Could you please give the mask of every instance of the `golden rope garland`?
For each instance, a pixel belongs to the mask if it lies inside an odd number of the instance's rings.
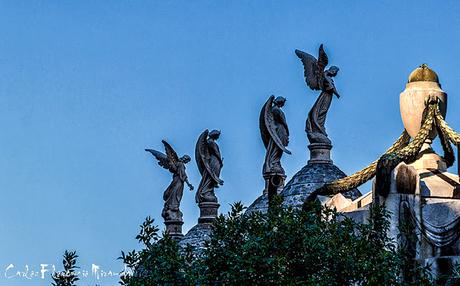
[[[395,167],[402,162],[407,162],[405,163],[413,162],[420,151],[424,143],[428,138],[435,122],[435,112],[437,108],[437,101],[430,101],[428,106],[428,113],[424,116],[424,120],[421,128],[414,139],[404,148],[393,153],[384,154],[378,161],[376,172],[376,182],[375,186],[377,194],[385,196],[389,193],[390,185],[390,174]]]
[[[377,170],[380,169],[378,177],[385,177],[387,173],[392,171],[394,167],[401,162],[413,160],[420,150],[429,135],[434,123],[441,130],[440,135],[444,151],[448,150],[449,144],[444,142],[446,138],[454,142],[460,142],[460,135],[451,129],[443,119],[439,111],[437,100],[430,100],[427,104],[428,111],[424,119],[424,122],[417,136],[410,143],[410,137],[405,130],[391,147],[378,159],[365,168],[349,176],[326,184],[320,188],[311,193],[308,199],[312,199],[318,195],[334,195],[338,193],[342,193],[359,186],[368,181],[377,174]],[[382,188],[385,188],[384,183]]]
[[[378,160],[375,160],[369,165],[363,169],[351,175],[341,179],[326,184],[321,188],[330,191],[330,194],[336,194],[340,192],[344,192],[357,187],[363,184],[368,181],[375,176]],[[385,153],[386,154],[394,152],[406,146],[410,142],[410,137],[408,133],[404,130],[403,132],[397,140]]]
[[[441,141],[444,153],[444,159],[448,167],[452,166],[455,160],[455,156],[450,141],[456,145],[458,141],[454,141],[456,137],[460,137],[459,134],[452,130],[447,124],[444,120],[442,115],[438,108],[435,111],[435,123],[437,131]]]
[[[452,143],[456,144],[460,143],[460,134],[455,132],[451,127],[449,127],[439,110],[440,109],[436,109],[435,112],[435,117],[437,126],[441,129],[441,130]]]

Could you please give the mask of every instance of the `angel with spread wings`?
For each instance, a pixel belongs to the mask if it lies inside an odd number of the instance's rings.
[[[202,177],[196,195],[196,203],[209,202],[217,203],[217,197],[215,196],[214,189],[225,183],[220,178],[220,173],[223,166],[223,160],[218,146],[216,141],[220,136],[220,131],[214,130],[210,132],[206,129],[199,137],[196,144],[195,157],[199,171]]]
[[[172,220],[178,220],[182,221],[182,213],[179,208],[183,194],[184,184],[185,182],[192,191],[193,187],[189,182],[185,171],[186,169],[185,165],[192,159],[187,155],[182,156],[180,159],[177,154],[171,146],[164,140],[161,140],[165,148],[166,154],[152,149],[145,149],[145,151],[149,152],[158,160],[158,164],[165,169],[169,170],[173,175],[173,180],[163,194],[164,206],[162,213],[162,217],[167,221]]]
[[[262,140],[266,149],[266,154],[263,169],[263,175],[284,175],[285,173],[281,165],[281,158],[284,152],[288,154],[292,154],[286,147],[289,142],[289,131],[285,117],[285,116],[281,108],[284,106],[286,99],[283,97],[279,97],[275,98],[272,94],[264,105],[260,113],[259,122],[259,126]]]
[[[303,64],[305,80],[308,86],[313,90],[321,90],[321,94],[317,99],[309,113],[306,125],[306,131],[310,143],[324,143],[329,144],[332,142],[328,139],[325,127],[325,120],[334,94],[339,98],[340,96],[335,87],[333,79],[337,74],[340,68],[332,65],[329,69],[325,69],[328,64],[328,58],[321,43],[319,49],[319,53],[318,60],[309,54],[299,50],[295,50],[296,55],[300,58]]]

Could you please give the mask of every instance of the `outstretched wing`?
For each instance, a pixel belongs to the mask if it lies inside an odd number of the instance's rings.
[[[174,173],[176,172],[176,168],[175,166],[168,157],[168,156],[163,153],[162,152],[151,149],[146,149],[144,150],[150,153],[158,160],[158,164],[165,169],[166,169]]]
[[[270,134],[267,128],[266,122],[265,115],[267,111],[272,105],[272,103],[274,99],[274,95],[271,95],[267,101],[262,108],[260,113],[259,120],[259,127],[261,135],[262,140],[264,144],[265,148],[267,148],[269,143],[270,138]]]
[[[177,154],[174,150],[169,143],[164,140],[162,140],[162,142],[165,148],[166,154],[171,164],[171,165],[176,166],[176,165],[179,160],[179,158]]]
[[[268,136],[266,137],[267,143],[266,147],[268,144],[268,140],[271,138],[277,146],[287,154],[291,154],[291,151],[288,150],[281,139],[278,135],[276,128],[276,125],[273,113],[271,108],[273,103],[274,97],[275,96],[271,96],[268,100],[264,106],[263,110],[264,112],[264,122],[265,128],[268,132],[269,138]]]
[[[209,149],[207,139],[208,139],[209,131],[207,128],[199,137],[196,144],[195,153],[195,157],[198,168],[201,175],[203,176],[206,171],[216,182],[220,182],[220,180],[212,170],[210,167],[209,163],[210,159]]]
[[[322,43],[319,48],[318,63],[319,73],[320,71],[322,75],[322,73],[328,64],[328,57],[324,50],[323,45]]]
[[[313,90],[321,90],[320,80],[324,69],[320,69],[318,62],[313,56],[309,54],[299,50],[295,50],[296,55],[301,59],[304,69],[304,74],[305,80],[308,86]],[[320,47],[321,52],[321,46]],[[327,55],[326,58],[327,61]]]

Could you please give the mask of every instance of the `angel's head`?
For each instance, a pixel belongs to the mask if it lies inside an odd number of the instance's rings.
[[[218,130],[212,130],[209,134],[209,138],[216,140],[220,137],[221,132]]]
[[[337,74],[339,70],[340,69],[336,66],[331,66],[328,70],[328,74],[333,77],[335,77]]]
[[[278,97],[274,100],[274,104],[279,107],[283,107],[285,104],[286,100],[287,99],[281,96],[280,96]]]
[[[191,160],[190,156],[186,155],[183,156],[179,159],[184,163],[186,164],[187,163],[191,161]]]

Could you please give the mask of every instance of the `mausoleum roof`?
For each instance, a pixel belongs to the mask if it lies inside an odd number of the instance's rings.
[[[280,195],[284,198],[284,204],[287,206],[291,206],[296,208],[300,208],[309,194],[326,183],[329,182],[346,177],[345,173],[332,163],[310,163],[305,166],[292,177],[286,185]],[[262,211],[266,211],[268,207],[268,195],[261,195],[248,207],[247,212]],[[344,194],[344,196],[353,200],[362,195],[358,189],[355,188]]]

